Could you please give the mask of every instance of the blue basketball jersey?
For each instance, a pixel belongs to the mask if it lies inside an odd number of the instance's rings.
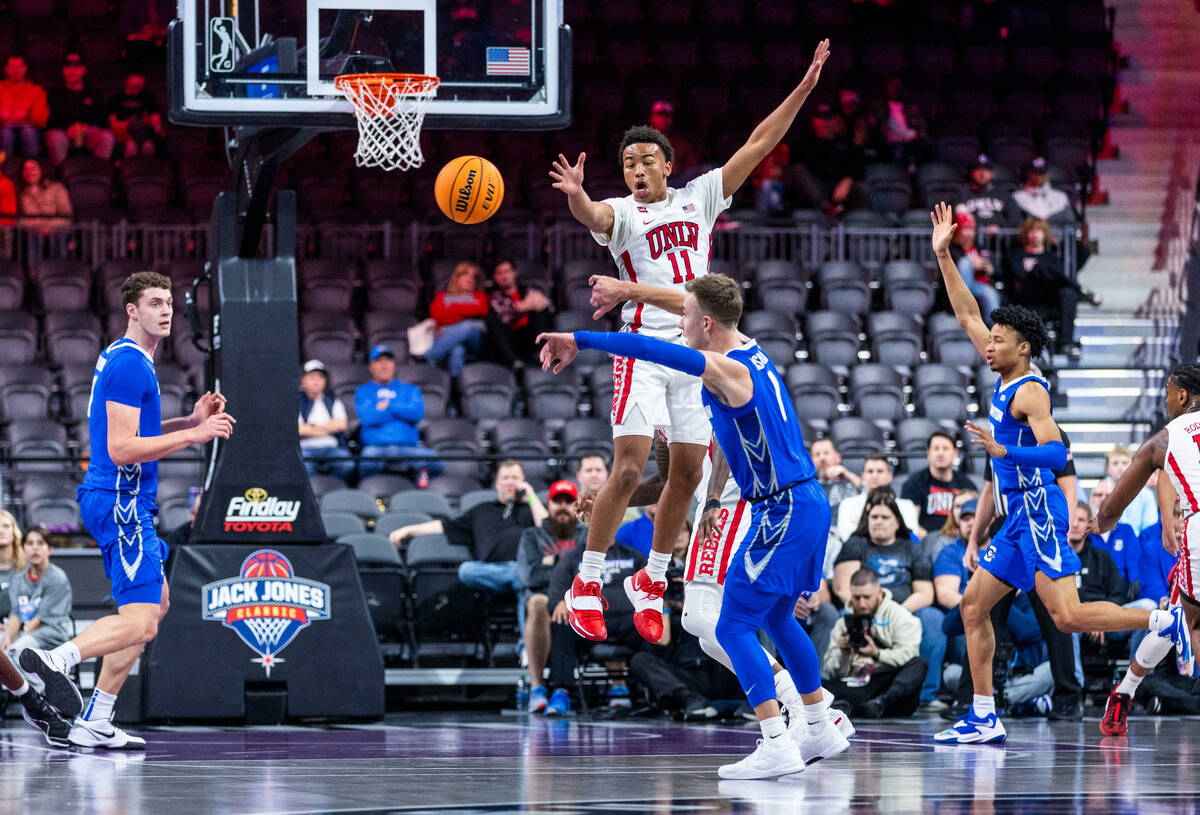
[[[148,352],[131,339],[123,338],[108,346],[100,355],[94,370],[88,413],[91,453],[89,464],[81,489],[92,489],[139,496],[153,505],[156,497],[158,461],[116,467],[109,454],[107,442],[108,420],[106,403],[110,401],[140,409],[138,435],[143,438],[162,434],[160,393],[153,360]]]
[[[1012,416],[1010,412],[1011,404],[1018,388],[1026,382],[1032,380],[1048,390],[1050,385],[1038,375],[1029,374],[1002,387],[1002,380],[997,380],[989,410],[991,432],[995,440],[1006,447],[1038,446],[1038,442],[1032,429]],[[1005,515],[1009,514],[1009,496],[1023,492],[1055,485],[1055,475],[1051,469],[1028,466],[1018,466],[1007,456],[1003,458],[991,458],[994,493],[1000,513]]]
[[[702,389],[702,399],[711,421],[713,432],[730,465],[731,472],[745,499],[753,499],[765,497],[799,481],[816,476],[815,468],[807,451],[801,429],[792,404],[775,366],[753,340],[727,353],[728,357],[746,365],[753,380],[753,396],[745,405],[735,408],[724,405],[706,389]]]

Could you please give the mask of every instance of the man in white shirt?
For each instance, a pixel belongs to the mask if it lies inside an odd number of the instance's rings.
[[[1039,157],[1034,159],[1027,173],[1025,186],[1014,192],[1012,197],[1014,201],[1026,215],[1050,221],[1061,214],[1066,217],[1073,213],[1066,212],[1070,207],[1070,200],[1065,193],[1049,185],[1048,166],[1045,158]]]
[[[865,460],[861,480],[862,488],[860,494],[843,499],[838,508],[837,514],[836,533],[840,542],[844,543],[854,532],[859,525],[868,494],[877,487],[892,484],[894,472],[889,461],[884,455],[870,455]],[[897,497],[896,502],[907,527],[916,530],[919,525],[919,509],[912,501]]]
[[[344,405],[328,391],[328,372],[321,360],[311,359],[304,364],[299,397],[299,425],[300,445],[308,473],[327,472],[344,481],[354,470],[354,461],[342,435],[348,427],[348,417]]]

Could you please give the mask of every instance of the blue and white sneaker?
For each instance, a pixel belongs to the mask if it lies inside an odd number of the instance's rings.
[[[560,688],[555,690],[550,697],[548,704],[543,711],[543,715],[548,718],[564,716],[571,711],[571,702],[570,697],[566,690]]]
[[[549,696],[547,689],[543,686],[538,686],[530,689],[529,699],[527,705],[527,711],[531,714],[543,713],[547,709]]]
[[[632,701],[628,687],[623,685],[613,685],[608,688],[607,693],[607,700],[609,708],[628,709],[632,707]]]
[[[976,717],[973,711],[969,711],[967,715],[958,720],[955,725],[934,735],[934,742],[956,744],[997,744],[1006,740],[1006,731],[995,712],[981,718]]]
[[[1161,631],[1159,635],[1171,640],[1177,652],[1177,666],[1180,674],[1189,677],[1193,675],[1194,657],[1189,628],[1182,607],[1176,606],[1169,609],[1172,616],[1172,623]]]

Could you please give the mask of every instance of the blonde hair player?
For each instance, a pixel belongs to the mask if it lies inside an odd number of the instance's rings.
[[[632,128],[623,135],[618,154],[630,196],[593,201],[583,188],[585,153],[572,165],[561,153],[550,174],[556,188],[565,193],[571,214],[592,232],[594,240],[610,249],[620,278],[592,277],[593,299],[601,314],[622,300],[634,299],[626,287],[647,284],[680,292],[688,281],[709,274],[710,234],[718,215],[729,206],[732,195],[784,136],[818,80],[829,51],[828,40],[822,40],[802,81],[756,128],[724,166],[699,176],[681,189],[667,188],[674,155],[668,138],[646,125]],[[625,589],[634,605],[636,630],[648,641],[657,643],[662,637],[662,598],[673,544],[687,515],[689,500],[699,483],[710,433],[701,401],[699,379],[652,362],[616,357],[614,361],[614,396],[611,413],[614,438],[614,458],[611,476],[597,495],[580,572],[565,596],[569,620],[575,631],[589,640],[604,640],[607,634],[601,607],[601,573],[606,551],[612,544],[623,513],[645,467],[657,427],[666,430],[671,449],[670,467],[654,525],[653,543],[647,567],[626,580]],[[649,297],[645,302],[630,303],[622,310],[623,330],[680,343],[679,319]]]

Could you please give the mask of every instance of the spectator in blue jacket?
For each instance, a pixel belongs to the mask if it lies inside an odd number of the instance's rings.
[[[1139,564],[1140,590],[1140,599],[1152,601],[1155,608],[1166,608],[1171,592],[1171,583],[1169,575],[1179,559],[1165,548],[1162,538],[1162,523],[1161,518],[1154,524],[1146,528],[1140,538],[1139,546],[1140,552]],[[1182,518],[1182,511],[1178,501],[1175,506],[1176,519]]]
[[[1089,535],[1089,542],[1098,548],[1108,552],[1116,563],[1121,574],[1137,596],[1139,588],[1139,564],[1141,549],[1139,535],[1129,523],[1118,522],[1116,526],[1107,533]],[[1102,501],[1110,494],[1113,488],[1112,482],[1103,478],[1093,489],[1089,497],[1089,504],[1093,515],[1097,514]]]
[[[372,457],[398,456],[413,457],[396,463],[396,468],[413,470],[418,474],[417,486],[424,489],[430,476],[440,474],[444,468],[434,451],[420,444],[418,425],[425,412],[422,394],[416,386],[395,380],[395,357],[387,345],[377,345],[370,350],[369,365],[371,381],[358,387],[355,396],[355,405],[360,424],[361,454],[365,459],[359,463],[359,475],[364,478],[383,471],[385,462],[381,460],[366,460]]]

